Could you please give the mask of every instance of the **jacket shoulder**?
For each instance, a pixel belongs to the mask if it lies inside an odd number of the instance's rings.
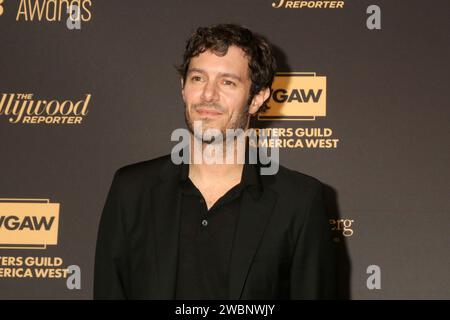
[[[290,169],[284,166],[280,165],[278,175],[278,179],[284,182],[284,183],[302,187],[317,188],[323,183],[317,178],[301,172]]]
[[[140,182],[149,181],[157,181],[162,168],[170,159],[170,154],[148,160],[142,161],[135,163],[129,164],[119,168],[115,173],[114,179],[121,184],[132,185],[140,184]]]
[[[276,182],[274,188],[280,195],[280,190],[283,198],[298,199],[299,197],[307,199],[312,198],[317,192],[322,192],[323,188],[323,183],[319,179],[304,173],[293,170],[281,165],[276,175]]]

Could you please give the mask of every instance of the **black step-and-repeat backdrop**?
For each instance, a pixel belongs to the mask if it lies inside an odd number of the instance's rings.
[[[351,1],[221,0],[183,1],[53,0],[0,0],[0,167],[0,299],[92,299],[95,245],[99,220],[114,171],[121,166],[169,153],[174,144],[169,140],[173,129],[185,127],[179,79],[174,66],[180,63],[186,40],[197,27],[220,23],[239,23],[264,36],[273,43],[279,66],[270,101],[271,110],[257,121],[254,126],[271,129],[279,135],[280,160],[283,165],[318,178],[326,184],[330,228],[339,257],[339,289],[343,299],[450,298],[450,168],[449,133],[450,1]]]

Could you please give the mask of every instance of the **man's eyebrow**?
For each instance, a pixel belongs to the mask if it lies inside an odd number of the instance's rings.
[[[200,73],[207,73],[203,70],[198,68],[192,68],[188,69],[187,73],[197,72]]]
[[[232,78],[238,80],[240,82],[242,82],[241,76],[240,78],[239,76],[232,73],[221,73],[221,76],[226,77]]]
[[[223,77],[227,77],[235,79],[240,82],[243,82],[240,76],[237,75],[232,73],[219,73],[219,76]],[[190,68],[187,72],[188,74],[194,72],[203,73],[201,74],[206,74],[206,71],[202,69],[196,68]]]

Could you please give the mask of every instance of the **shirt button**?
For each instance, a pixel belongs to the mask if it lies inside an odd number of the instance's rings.
[[[206,227],[208,225],[208,221],[205,219],[203,220],[202,220],[201,224],[202,222],[202,226]]]
[[[200,203],[204,203],[205,202],[203,198],[201,198],[200,201]]]

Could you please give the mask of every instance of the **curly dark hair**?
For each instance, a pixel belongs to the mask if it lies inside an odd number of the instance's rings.
[[[234,24],[219,24],[207,27],[199,27],[191,36],[187,42],[183,58],[182,64],[176,67],[184,82],[185,82],[188,69],[191,58],[195,57],[209,49],[219,56],[223,56],[227,53],[229,46],[234,45],[240,48],[244,51],[248,58],[249,73],[252,84],[250,90],[249,100],[246,105],[250,105],[253,98],[260,90],[271,87],[275,73],[276,67],[276,61],[273,55],[271,47],[267,40],[261,36],[254,33],[242,26]],[[256,114],[265,112],[269,109],[266,99]]]

